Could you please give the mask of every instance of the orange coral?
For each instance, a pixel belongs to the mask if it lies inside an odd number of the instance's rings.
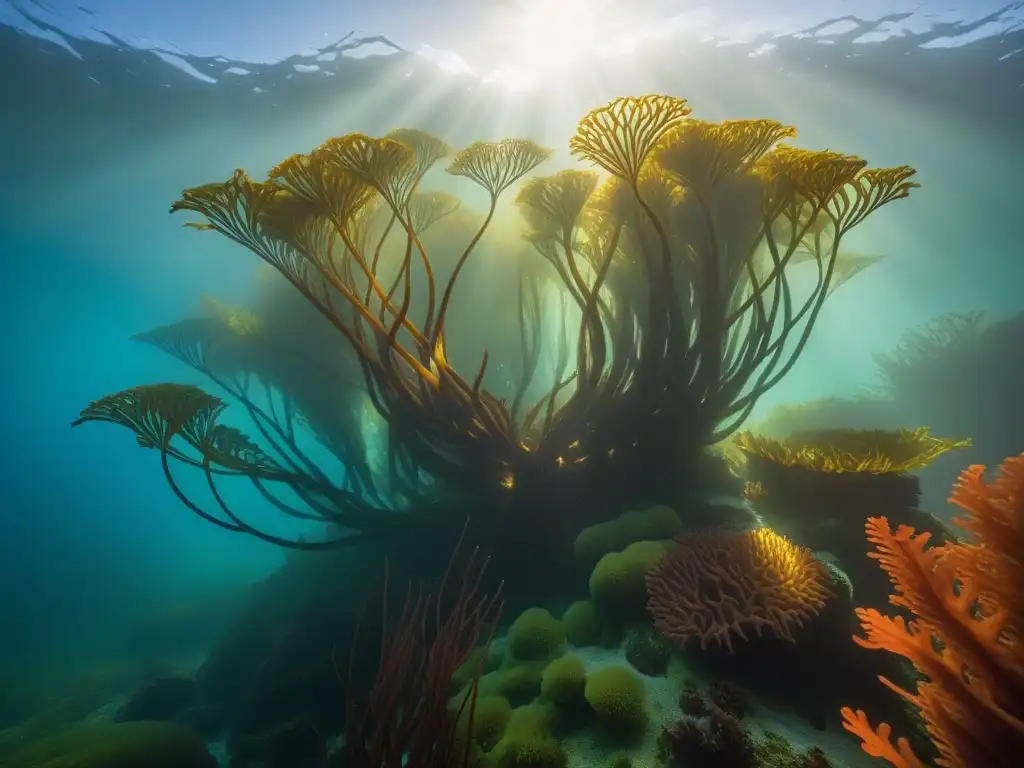
[[[691,638],[699,638],[702,649],[713,641],[733,652],[732,635],[747,641],[746,629],[753,629],[758,637],[765,630],[780,638],[794,641],[793,630],[818,613],[832,594],[828,571],[811,553],[768,528],[744,532],[705,530],[680,538],[646,575],[648,606],[658,631],[681,647]]]
[[[983,466],[971,466],[961,474],[949,501],[965,510],[966,517],[953,521],[971,533],[970,541],[927,549],[930,536],[902,525],[892,534],[886,518],[869,518],[866,531],[877,551],[871,554],[888,573],[897,591],[890,601],[916,615],[913,621],[884,616],[874,609],[857,609],[866,638],[853,637],[862,647],[887,650],[908,658],[927,679],[912,694],[883,677],[882,682],[912,702],[920,711],[939,756],[936,764],[944,768],[990,768],[1020,764],[1024,751],[1024,551],[1024,454],[1005,461],[996,480],[986,485]],[[901,768],[920,768],[924,764],[913,755],[905,739],[890,743],[891,728],[883,723],[874,731],[864,712],[843,708],[844,727],[862,739],[864,751]]]

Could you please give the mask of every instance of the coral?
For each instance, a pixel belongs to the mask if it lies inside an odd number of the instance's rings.
[[[504,735],[493,750],[496,768],[563,768],[566,763],[566,755],[560,743],[552,734],[552,728],[556,721],[555,711],[548,705],[540,704],[530,704],[513,710]]]
[[[645,686],[643,681],[634,671],[627,667],[612,666],[599,669],[589,674],[586,679],[585,695],[587,702],[595,713],[602,728],[607,735],[631,738],[644,730],[648,719],[645,701]]]
[[[564,650],[566,634],[561,622],[553,617],[550,612],[542,608],[531,608],[522,612],[511,625],[508,632],[507,649],[511,657],[518,660],[531,661],[543,660],[557,656]]]
[[[645,541],[632,544],[621,552],[613,552],[602,557],[592,572],[589,581],[591,599],[603,619],[615,626],[623,626],[642,621],[645,617],[644,608],[646,597],[645,576],[666,552],[666,546],[660,542]]]
[[[29,744],[4,757],[5,768],[139,768],[216,768],[217,763],[197,736],[187,729],[167,723],[153,722],[108,723],[91,722]]]
[[[647,572],[648,606],[659,632],[682,648],[690,638],[699,640],[702,650],[714,643],[733,652],[733,635],[746,642],[748,629],[760,637],[765,631],[785,640],[794,641],[793,631],[818,613],[831,595],[829,572],[812,554],[767,528],[744,532],[705,530],[683,537]]]
[[[600,644],[604,636],[604,628],[591,599],[572,602],[563,615],[562,622],[568,641],[573,645],[577,647],[595,646]]]
[[[672,539],[682,531],[682,523],[678,515],[672,508],[665,506],[655,506],[643,509],[628,510],[615,519],[584,528],[577,536],[574,542],[574,551],[577,561],[587,568],[592,568],[605,554],[621,551],[634,542]]]
[[[541,692],[544,697],[557,705],[571,705],[582,699],[586,683],[586,677],[583,662],[576,656],[565,656],[550,663],[545,669],[542,676]]]
[[[788,438],[770,438],[743,431],[733,436],[733,440],[745,454],[786,466],[796,466],[831,473],[856,472],[876,474],[907,473],[923,468],[945,453],[971,445],[970,439],[936,438],[930,435],[926,427],[913,430],[902,429],[895,431],[835,429],[797,433]]]
[[[631,630],[627,635],[625,643],[625,651],[626,659],[634,669],[645,675],[652,676],[660,676],[665,674],[671,654],[671,650],[663,637],[648,627],[638,627]]]
[[[890,602],[914,614],[914,620],[884,616],[874,609],[857,609],[866,638],[853,638],[863,647],[888,651],[905,657],[926,677],[912,694],[883,677],[882,681],[917,707],[940,757],[936,763],[944,768],[987,768],[1015,763],[1024,750],[1024,611],[1024,454],[1004,461],[997,479],[986,485],[983,466],[972,466],[962,472],[949,500],[967,513],[954,521],[970,533],[969,541],[928,548],[931,535],[902,526],[892,533],[886,518],[870,518],[866,525],[867,537],[877,550],[870,555],[879,561],[897,589]],[[875,731],[864,712],[843,708],[844,727],[862,739],[864,751],[902,768],[922,766],[905,739],[890,743],[891,727],[883,723]]]

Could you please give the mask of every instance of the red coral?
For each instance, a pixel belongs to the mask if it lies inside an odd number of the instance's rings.
[[[758,637],[766,630],[779,638],[794,641],[793,630],[818,613],[831,593],[828,571],[813,555],[768,528],[739,532],[709,529],[680,538],[647,574],[648,608],[660,632],[682,648],[690,638],[698,638],[703,649],[713,641],[733,652],[732,635],[747,641],[746,630],[752,629]]]
[[[926,548],[931,535],[901,525],[893,534],[885,518],[869,518],[866,527],[868,538],[878,549],[871,554],[887,572],[897,590],[890,602],[914,613],[914,621],[884,616],[872,609],[857,609],[866,637],[853,639],[865,648],[886,650],[906,657],[927,679],[911,694],[883,677],[881,681],[918,707],[939,754],[937,764],[943,768],[991,768],[1018,763],[1024,753],[1024,628],[1024,454],[1004,461],[998,479],[986,485],[983,466],[972,466],[962,473],[949,500],[967,512],[966,517],[954,521],[972,534],[969,542]],[[901,768],[918,768],[922,765],[902,738],[893,746],[890,741],[891,728],[883,723],[874,731],[863,712],[843,708],[844,727],[862,739],[864,751]]]

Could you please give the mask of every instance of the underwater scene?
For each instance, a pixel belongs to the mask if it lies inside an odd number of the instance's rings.
[[[1001,0],[774,0],[374,0],[218,0],[0,0],[0,331],[6,363],[0,495],[0,768],[1000,768],[1024,765],[1024,57],[1024,3]]]

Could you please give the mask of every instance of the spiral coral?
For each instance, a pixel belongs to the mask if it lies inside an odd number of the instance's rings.
[[[752,531],[738,532],[709,529],[680,538],[647,574],[648,608],[660,632],[682,648],[689,639],[698,638],[702,649],[714,642],[733,653],[733,635],[746,641],[748,629],[760,636],[766,631],[780,638],[794,641],[793,630],[818,613],[831,595],[829,571],[810,553],[767,527]]]
[[[1004,461],[998,478],[989,485],[984,480],[984,466],[971,466],[961,474],[949,501],[965,510],[966,517],[954,521],[972,535],[970,541],[927,549],[930,536],[902,525],[893,534],[885,517],[868,519],[867,535],[878,551],[873,553],[897,589],[890,602],[915,614],[912,621],[884,616],[872,609],[857,609],[866,638],[853,638],[863,648],[888,650],[909,659],[926,678],[912,694],[883,677],[881,681],[913,703],[920,711],[940,758],[935,762],[942,768],[993,768],[1017,763],[1024,752],[1024,557],[1024,454]],[[924,764],[913,754],[905,738],[890,742],[891,728],[884,722],[874,730],[864,712],[843,708],[844,728],[861,738],[864,751],[899,768],[920,768]]]

